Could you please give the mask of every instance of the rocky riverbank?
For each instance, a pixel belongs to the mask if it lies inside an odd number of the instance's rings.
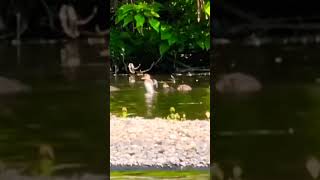
[[[110,158],[111,168],[122,167],[151,167],[174,168],[184,168],[188,167],[197,168],[205,168],[209,167],[210,161],[210,122],[206,120],[196,120],[174,121],[157,118],[155,119],[144,119],[139,117],[131,118],[120,118],[115,116],[111,116],[110,129],[111,129],[110,146]]]

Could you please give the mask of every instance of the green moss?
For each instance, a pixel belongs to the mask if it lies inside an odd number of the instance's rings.
[[[137,177],[142,176],[146,177],[163,178],[182,178],[199,179],[209,179],[209,171],[202,170],[176,171],[172,171],[166,170],[168,171],[158,170],[144,170],[140,171],[111,171],[111,177],[115,177],[119,178],[123,176],[124,177],[132,176],[134,179],[135,175]]]

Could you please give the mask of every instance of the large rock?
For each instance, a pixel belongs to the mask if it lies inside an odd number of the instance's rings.
[[[0,77],[0,95],[3,94],[17,93],[26,92],[30,90],[32,89],[29,86],[25,85],[22,83],[18,81],[13,79],[9,79],[4,77]]]
[[[223,93],[247,93],[260,91],[262,88],[262,86],[260,82],[252,76],[241,73],[232,73],[230,74],[224,75],[216,84],[216,88],[218,92]]]
[[[119,88],[113,87],[115,86],[110,86],[110,92],[119,91]]]

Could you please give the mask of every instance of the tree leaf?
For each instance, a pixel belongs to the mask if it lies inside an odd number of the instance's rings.
[[[172,45],[177,41],[177,37],[173,35],[168,39],[168,43],[170,47]]]
[[[118,15],[117,15],[115,20],[115,24],[117,24],[125,18],[127,14],[120,14]]]
[[[171,32],[170,32],[167,30],[163,31],[161,31],[161,40],[166,40],[170,39],[172,35]]]
[[[136,27],[142,27],[145,21],[145,17],[139,14],[138,14],[134,16],[134,18],[136,21]]]
[[[118,11],[120,15],[121,14],[126,14],[130,11],[134,9],[134,5],[132,4],[126,4],[122,6],[121,6]]]
[[[159,48],[160,52],[160,54],[161,56],[168,51],[170,47],[167,43],[163,42],[164,43],[161,43]]]
[[[152,10],[151,13],[153,16],[159,18],[161,16],[159,14]]]
[[[159,32],[159,30],[160,22],[158,20],[151,18],[153,19],[149,19],[149,23],[152,28],[158,32]]]
[[[205,48],[205,43],[200,39],[201,40],[197,40],[196,42],[199,47],[204,50]]]
[[[210,1],[208,1],[205,5],[204,12],[205,10],[206,15],[210,16]]]
[[[204,42],[205,48],[207,50],[211,49],[210,48],[210,36],[208,38],[207,36]]]
[[[129,23],[133,21],[133,17],[131,16],[127,16],[124,20],[123,27],[127,26]]]
[[[146,11],[143,12],[144,16],[145,16],[150,18],[154,16],[150,13],[152,12]]]

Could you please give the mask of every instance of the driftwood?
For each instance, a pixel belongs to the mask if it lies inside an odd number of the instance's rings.
[[[189,72],[193,72],[197,71],[198,72],[210,72],[210,69],[206,68],[196,67],[192,67],[183,63],[179,61],[175,61],[177,64],[185,68],[176,68],[176,71],[180,73]]]
[[[76,12],[75,8],[71,5],[63,4],[65,5],[62,5],[59,11],[59,17],[61,24],[62,27],[65,34],[72,38],[76,38],[79,37],[80,33],[78,28],[80,28],[78,26],[87,24],[90,20],[91,21],[96,14],[97,12],[97,7],[94,7],[92,14],[87,17],[88,18],[83,19],[79,19],[78,15]]]
[[[141,75],[142,74],[149,71],[157,64],[161,61],[162,57],[162,55],[159,59],[158,57],[158,60],[153,62],[148,69],[144,70],[140,70]]]
[[[138,69],[141,65],[140,63],[136,68],[133,63],[129,63],[128,66],[129,71],[131,74],[135,74],[136,72],[134,71],[138,70]]]

